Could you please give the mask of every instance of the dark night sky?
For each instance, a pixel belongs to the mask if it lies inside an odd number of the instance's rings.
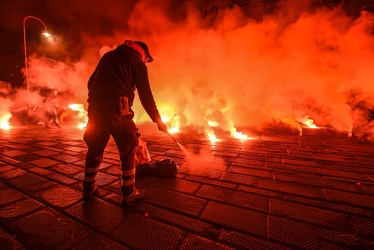
[[[187,6],[202,4],[199,0],[190,1],[180,0],[165,1],[107,0],[94,1],[86,0],[0,0],[0,32],[1,36],[0,43],[1,52],[0,65],[0,81],[10,82],[14,85],[22,84],[23,79],[21,72],[24,62],[23,21],[26,16],[35,16],[44,22],[48,30],[58,41],[53,47],[46,44],[41,35],[44,30],[42,23],[32,18],[26,19],[26,40],[28,57],[34,52],[38,56],[44,55],[50,58],[63,61],[67,58],[78,60],[87,47],[100,47],[118,34],[127,34],[129,27],[129,21],[130,15],[132,20],[132,34],[143,34],[155,32],[150,24],[146,29],[144,25],[137,31],[133,20],[140,20],[147,19],[149,23],[153,23],[152,19],[167,16],[167,19],[174,23],[182,22],[186,18]],[[144,5],[140,8],[151,13],[134,13],[135,3]],[[214,4],[228,5],[229,0],[216,0]],[[160,13],[152,13],[156,5]]]
[[[110,36],[114,30],[121,30],[126,31],[127,27],[127,19],[133,7],[133,1],[108,0],[104,1],[72,0],[15,0],[11,1],[1,0],[0,17],[0,28],[1,40],[0,47],[1,51],[0,64],[0,81],[10,82],[16,85],[22,83],[22,76],[20,71],[23,65],[24,57],[23,28],[23,19],[27,16],[33,16],[37,17],[43,21],[47,27],[48,31],[61,39],[63,46],[55,47],[52,51],[45,48],[40,48],[43,43],[42,37],[40,35],[44,30],[42,23],[32,18],[26,19],[26,36],[27,51],[28,55],[33,53],[42,54],[57,60],[69,57],[74,58],[80,56],[80,48],[83,36],[101,36],[105,35]]]

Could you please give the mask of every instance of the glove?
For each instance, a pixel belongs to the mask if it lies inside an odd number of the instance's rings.
[[[160,119],[160,120],[157,121],[157,125],[160,132],[161,131],[164,133],[168,133],[168,131],[167,127],[164,122]]]

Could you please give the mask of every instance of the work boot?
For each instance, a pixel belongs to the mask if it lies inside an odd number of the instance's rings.
[[[96,183],[92,188],[84,188],[83,191],[83,199],[84,201],[88,201],[92,199],[94,194],[97,193],[98,189],[98,187]]]
[[[123,197],[123,201],[122,205],[125,207],[130,205],[136,202],[136,201],[140,200],[144,198],[146,194],[145,190],[141,188],[135,188],[133,192],[130,195],[126,196]]]

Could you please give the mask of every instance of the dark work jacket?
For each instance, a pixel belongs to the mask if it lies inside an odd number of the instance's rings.
[[[118,100],[121,96],[126,96],[128,99],[130,108],[132,107],[135,94],[135,90],[137,90],[142,105],[154,123],[161,119],[149,84],[148,73],[146,65],[142,61],[141,54],[137,51],[124,45],[120,45],[115,50],[110,51],[103,55],[88,82],[88,93],[89,113],[91,108],[98,107],[116,108]]]

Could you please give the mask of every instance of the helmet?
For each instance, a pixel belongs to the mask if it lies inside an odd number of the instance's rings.
[[[152,62],[153,60],[153,59],[150,54],[148,48],[148,46],[144,43],[140,41],[133,41],[137,44],[143,49],[146,55],[146,62]]]

